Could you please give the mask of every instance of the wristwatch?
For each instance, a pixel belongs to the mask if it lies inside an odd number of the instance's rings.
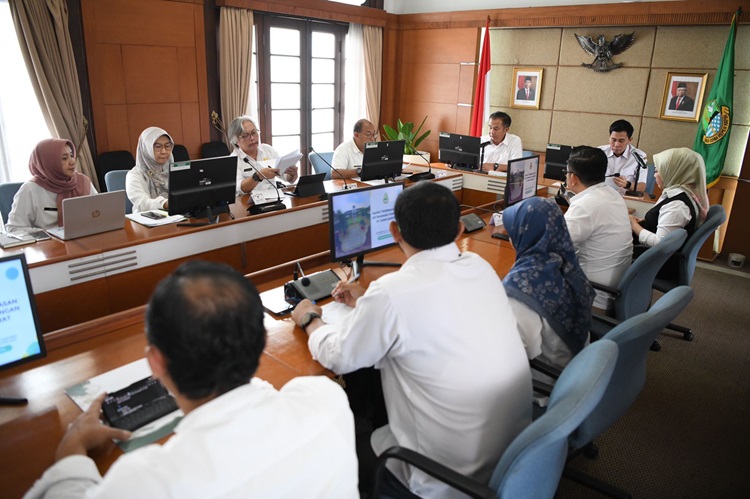
[[[260,175],[256,172],[254,172],[252,176],[252,179],[257,182],[261,182],[262,179],[261,179]]]
[[[361,176],[362,168],[360,167],[358,168],[356,168],[356,170],[357,176]]]
[[[493,167],[495,171],[497,171],[499,166],[499,164],[498,163],[494,163]]]
[[[304,331],[310,325],[313,320],[317,319],[321,319],[321,315],[317,313],[313,312],[308,312],[301,317],[299,325]]]
[[[631,182],[629,181],[628,181],[625,187],[626,190],[630,190],[632,186]]]

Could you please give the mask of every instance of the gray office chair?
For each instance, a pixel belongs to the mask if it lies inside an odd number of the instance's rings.
[[[201,149],[201,154],[202,158],[210,158],[217,157],[228,156],[230,153],[229,149],[225,143],[220,141],[214,141],[202,144]]]
[[[523,150],[522,153],[522,157],[530,157],[534,155],[534,152],[529,150]]]
[[[23,183],[21,182],[9,182],[7,183],[0,184],[0,213],[3,223],[7,223],[9,214],[11,211],[13,202],[15,195]]]
[[[611,379],[601,400],[593,410],[570,436],[571,458],[582,453],[593,458],[598,452],[592,442],[619,419],[631,406],[641,391],[646,381],[647,354],[652,343],[667,324],[683,311],[693,297],[693,290],[687,286],[679,286],[660,298],[647,312],[635,316],[621,323],[604,336],[603,340],[610,340],[617,344],[619,352]],[[599,480],[567,467],[562,475],[612,497],[630,497],[628,493],[614,487]],[[580,355],[591,347],[585,347]]]
[[[703,244],[726,220],[726,213],[722,205],[714,205],[709,207],[706,220],[691,236],[676,253],[675,256],[678,260],[678,273],[676,277],[669,279],[657,277],[653,284],[653,288],[665,293],[678,286],[689,286],[693,277],[696,265],[698,253]],[[681,333],[686,341],[691,341],[694,336],[690,328],[669,323],[667,328]]]
[[[325,180],[331,180],[331,165],[334,152],[314,152],[310,152],[308,156],[313,168],[316,173],[326,173]]]
[[[126,176],[129,170],[114,170],[106,173],[105,178],[105,182],[107,187],[107,191],[125,190]],[[133,204],[126,195],[126,214],[132,213]]]
[[[506,449],[498,462],[488,485],[476,481],[438,463],[412,450],[400,447],[393,447],[387,450],[378,458],[374,485],[370,498],[375,499],[380,498],[386,462],[390,458],[400,459],[407,462],[460,491],[473,497],[486,498],[551,497],[556,491],[568,452],[568,436],[584,419],[599,402],[608,385],[615,366],[618,354],[616,345],[608,340],[601,340],[587,347],[571,361],[562,373],[551,394],[546,413],[521,432]],[[388,495],[398,497],[395,490],[389,490]]]
[[[98,157],[96,164],[97,175],[99,183],[100,190],[104,191],[106,184],[105,178],[107,173],[114,170],[127,170],[133,168],[135,164],[135,159],[129,151],[120,150],[122,151],[112,151],[101,153]]]

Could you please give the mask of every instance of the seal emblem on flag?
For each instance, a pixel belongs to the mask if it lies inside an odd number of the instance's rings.
[[[722,139],[728,132],[730,125],[729,107],[720,105],[715,99],[709,102],[705,107],[702,117],[701,124],[703,131],[703,142],[708,145],[715,143]]]

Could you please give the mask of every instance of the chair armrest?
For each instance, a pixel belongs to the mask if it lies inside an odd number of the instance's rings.
[[[560,369],[545,363],[537,359],[530,359],[529,363],[532,369],[536,370],[546,375],[556,379],[559,378],[562,371]]]
[[[620,290],[612,287],[590,281],[589,282],[594,288],[599,290],[604,291],[616,297],[618,297],[622,294]]]
[[[373,486],[370,497],[376,499],[380,497],[380,487],[386,467],[386,463],[389,458],[395,458],[410,464],[462,492],[473,497],[487,499],[498,497],[493,489],[432,460],[412,450],[398,446],[394,446],[386,450],[379,456],[377,461]]]
[[[606,324],[612,327],[618,326],[621,322],[614,318],[604,315],[597,313],[592,313],[592,320],[598,321],[602,323]]]
[[[597,313],[592,313],[592,325],[590,329],[591,341],[594,341],[600,339],[613,328],[620,324],[620,321],[608,316]]]
[[[542,382],[537,380],[532,379],[532,387],[534,392],[547,396],[550,396],[553,388],[553,386]]]

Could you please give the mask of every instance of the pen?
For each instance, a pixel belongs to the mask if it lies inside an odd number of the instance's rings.
[[[46,211],[57,211],[59,210],[55,207],[44,207],[43,210]]]

